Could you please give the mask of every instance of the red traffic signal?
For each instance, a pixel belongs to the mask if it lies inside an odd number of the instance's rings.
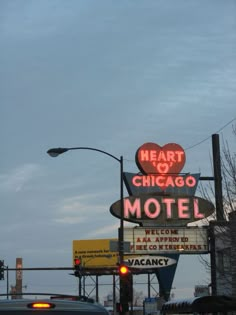
[[[129,274],[130,272],[129,268],[127,267],[129,266],[124,265],[120,265],[119,268],[119,273],[121,276],[125,276]]]
[[[81,265],[81,259],[77,258],[75,258],[74,261],[74,265],[76,266]]]
[[[77,277],[81,278],[83,274],[82,265],[82,260],[79,258],[75,258],[74,261],[74,276]]]

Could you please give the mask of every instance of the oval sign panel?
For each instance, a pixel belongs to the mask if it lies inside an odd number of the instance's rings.
[[[204,219],[213,214],[215,208],[213,204],[207,200],[196,196],[174,195],[163,196],[157,195],[143,194],[143,195],[127,197],[123,199],[124,205],[124,220],[145,225],[151,223],[156,225],[160,224],[175,225],[185,225],[188,223]],[[121,217],[121,203],[120,200],[111,205],[110,210],[111,214],[119,218]]]

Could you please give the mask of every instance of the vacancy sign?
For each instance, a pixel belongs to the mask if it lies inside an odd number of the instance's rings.
[[[135,256],[134,257],[130,256],[129,257],[125,259],[125,263],[127,263],[129,267],[134,268],[142,269],[155,268],[161,268],[170,266],[177,263],[177,260],[174,259],[169,257],[161,256],[143,255],[139,257]]]
[[[130,254],[166,254],[170,253],[181,254],[199,254],[208,253],[208,244],[207,229],[203,227],[176,227],[170,228],[162,227],[164,228],[149,227],[145,228],[141,227],[137,227],[133,228],[124,228],[124,242],[130,242]]]

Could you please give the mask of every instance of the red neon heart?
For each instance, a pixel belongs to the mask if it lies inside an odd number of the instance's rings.
[[[184,150],[180,145],[173,143],[168,143],[162,147],[157,144],[153,143],[145,143],[137,150],[136,155],[136,163],[141,172],[145,174],[179,174],[183,167],[186,159]]]

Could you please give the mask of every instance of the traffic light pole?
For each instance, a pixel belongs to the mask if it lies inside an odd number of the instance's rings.
[[[129,302],[130,304],[130,301],[132,306],[133,298],[133,279],[132,274],[129,268],[129,267],[124,264],[120,264],[119,267],[120,288],[120,302],[118,305],[118,311],[122,314],[124,314],[129,311]]]
[[[81,296],[82,294],[82,284],[81,280],[83,279],[79,278],[78,289],[78,295]]]

